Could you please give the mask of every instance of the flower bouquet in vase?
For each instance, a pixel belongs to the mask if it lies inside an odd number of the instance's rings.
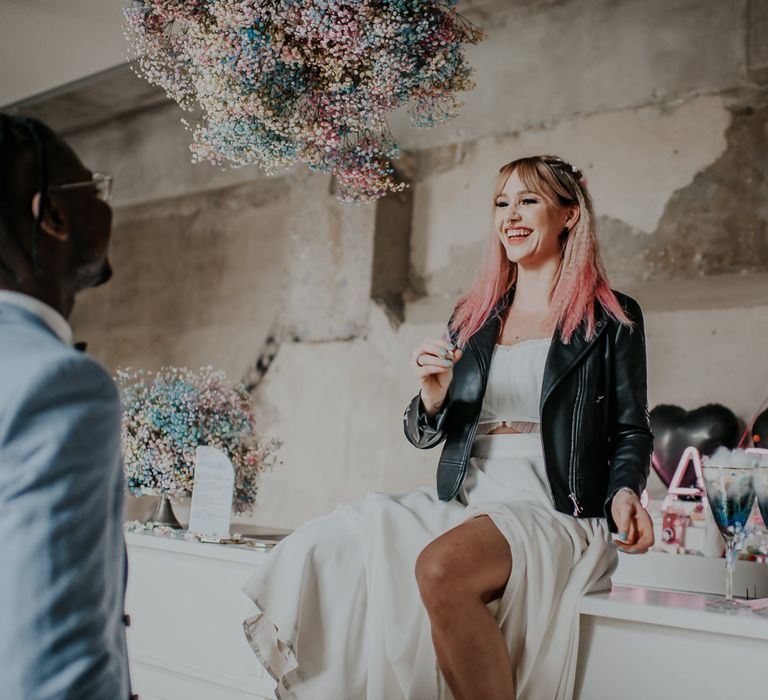
[[[194,478],[196,447],[201,446],[216,447],[227,455],[235,470],[233,509],[237,513],[250,512],[255,501],[258,474],[275,463],[279,441],[257,435],[253,409],[248,392],[243,385],[231,386],[224,373],[207,366],[195,372],[188,369],[167,366],[154,373],[144,370],[118,369],[116,379],[123,405],[122,444],[127,488],[135,495],[148,494],[161,496],[157,509],[147,521],[172,527],[181,527],[173,514],[170,500],[191,494]]]

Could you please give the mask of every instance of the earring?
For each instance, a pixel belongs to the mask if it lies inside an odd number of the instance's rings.
[[[567,226],[565,226],[562,231],[560,235],[564,237],[567,237],[569,233],[569,230]]]

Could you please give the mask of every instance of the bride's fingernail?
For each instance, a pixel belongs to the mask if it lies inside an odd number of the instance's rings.
[[[450,360],[446,359],[443,360],[443,365],[447,367],[448,367],[452,366],[452,362]]]
[[[625,531],[619,532],[618,539],[624,541],[627,539],[627,532]]]
[[[447,352],[444,348],[440,348],[439,353],[441,357],[445,358],[447,354]]]

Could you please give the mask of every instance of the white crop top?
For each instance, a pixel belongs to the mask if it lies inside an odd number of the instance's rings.
[[[551,344],[551,339],[536,339],[524,341],[510,346],[496,344],[493,352],[487,385],[484,397],[478,425],[478,434],[486,434],[498,427],[505,425],[519,432],[538,432],[540,428],[539,406],[546,358]]]

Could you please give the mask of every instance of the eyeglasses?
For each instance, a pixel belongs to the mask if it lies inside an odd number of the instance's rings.
[[[105,202],[109,202],[112,192],[113,176],[102,173],[96,172],[90,180],[80,182],[49,186],[48,191],[59,190],[68,190],[86,187],[90,187],[94,188],[96,196],[101,200]]]

